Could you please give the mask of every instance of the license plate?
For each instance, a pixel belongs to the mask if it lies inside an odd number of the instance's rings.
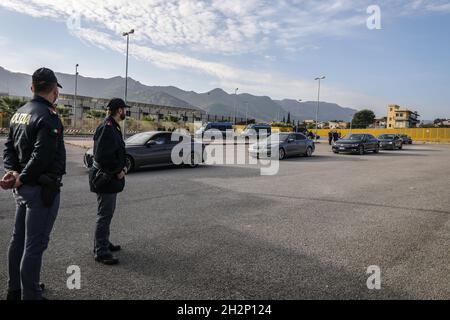
[[[345,150],[345,147],[341,147],[338,149],[342,150]]]

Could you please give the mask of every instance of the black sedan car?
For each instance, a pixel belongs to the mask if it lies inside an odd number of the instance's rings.
[[[383,149],[389,149],[394,150],[396,149],[401,150],[403,147],[403,140],[398,135],[394,134],[384,134],[377,137],[380,142],[380,148]]]
[[[413,142],[412,138],[405,134],[400,134],[402,135],[399,135],[402,140],[403,140],[403,144],[409,144],[409,145],[413,144]]]
[[[380,149],[379,140],[370,134],[350,134],[345,137],[337,141],[332,147],[332,151],[335,153],[357,153],[361,155],[365,154],[368,151],[373,151],[374,153],[378,153]]]
[[[126,145],[126,164],[129,171],[145,168],[173,165],[172,156],[172,150],[177,146],[186,150],[190,150],[190,155],[184,156],[185,161],[180,164],[192,167],[196,167],[203,162],[203,154],[204,148],[203,144],[195,141],[190,137],[178,133],[166,132],[144,132],[132,136],[125,141]],[[89,149],[84,156],[85,167],[90,168],[93,164],[93,149]]]

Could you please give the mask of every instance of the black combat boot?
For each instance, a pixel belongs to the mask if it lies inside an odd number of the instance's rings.
[[[108,265],[115,265],[119,263],[119,260],[116,258],[111,254],[107,254],[105,255],[97,256],[95,257],[95,261],[96,261],[103,264]]]

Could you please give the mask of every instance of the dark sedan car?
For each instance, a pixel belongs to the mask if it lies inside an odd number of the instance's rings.
[[[380,149],[379,140],[370,134],[350,134],[345,137],[337,141],[332,147],[333,153],[357,153],[361,155],[368,151],[373,151],[374,153],[378,153]]]
[[[413,142],[412,138],[407,135],[403,134],[399,135],[402,140],[403,140],[403,144],[409,144],[409,145],[413,144]]]
[[[186,157],[187,161],[181,164],[197,167],[203,160],[203,151],[204,149],[202,144],[194,141],[191,137],[177,133],[167,132],[144,132],[132,136],[125,141],[126,145],[126,164],[129,171],[145,168],[172,165],[174,164],[172,160],[172,151],[175,146],[184,147],[191,152],[191,155]],[[85,166],[89,168],[93,165],[93,148],[86,152],[84,159]],[[189,142],[191,145],[189,148]]]
[[[291,156],[300,156],[311,157],[315,149],[315,145],[313,141],[300,133],[276,133],[263,140],[249,147],[249,153],[253,158],[272,157],[272,150],[279,151],[278,155],[280,160],[284,159]]]
[[[396,149],[401,150],[403,147],[403,140],[398,135],[394,134],[383,134],[378,137],[378,139],[380,143],[380,148],[383,149],[389,149],[394,150]]]

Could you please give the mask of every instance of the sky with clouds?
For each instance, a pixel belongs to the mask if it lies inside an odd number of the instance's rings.
[[[79,63],[81,75],[106,78],[124,74],[124,55],[126,43],[121,33],[133,28],[137,31],[131,38],[130,76],[147,85],[174,85],[186,90],[206,92],[218,86],[231,93],[237,86],[241,92],[280,98],[317,100],[317,83],[313,80],[316,76],[324,74],[328,77],[323,83],[322,100],[360,109],[371,108],[380,116],[386,114],[387,103],[397,103],[419,111],[425,119],[450,116],[450,42],[448,36],[450,29],[450,1],[446,0],[316,0],[285,0],[275,1],[253,0],[240,1],[236,0],[146,0],[136,1],[114,0],[93,1],[83,0],[0,0],[0,65],[10,70],[30,73],[43,64],[61,72],[74,73],[74,64]],[[381,30],[369,30],[366,22],[370,15],[366,8],[377,4],[381,10]]]

